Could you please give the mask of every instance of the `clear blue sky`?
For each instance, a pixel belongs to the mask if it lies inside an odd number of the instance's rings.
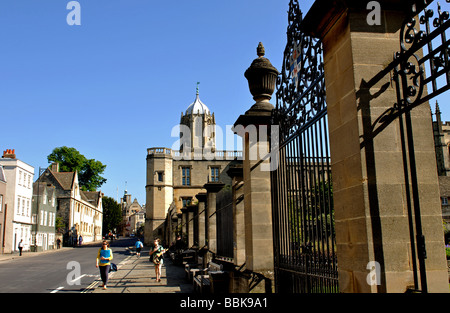
[[[104,175],[108,181],[101,189],[106,195],[114,198],[122,196],[127,181],[127,189],[141,204],[145,204],[146,148],[162,146],[171,147],[177,138],[171,137],[171,130],[179,121],[181,114],[195,98],[196,82],[200,81],[200,98],[215,114],[217,125],[223,128],[232,123],[254,103],[243,74],[255,57],[258,42],[262,41],[266,49],[266,56],[280,71],[286,39],[288,0],[183,0],[165,1],[143,0],[81,0],[81,26],[69,26],[66,22],[68,0],[2,0],[0,4],[0,105],[1,111],[0,150],[15,149],[18,158],[37,168],[48,166],[47,157],[55,147],[65,146],[74,147],[87,157],[98,160],[107,165]],[[313,0],[300,1],[302,11],[306,14]],[[448,120],[444,105],[440,105],[444,112],[444,119]]]
[[[286,38],[288,0],[194,0],[190,1],[114,0],[103,1],[79,0],[81,7],[81,26],[69,26],[66,21],[68,0],[13,0],[0,2],[0,102],[1,114],[0,150],[15,149],[18,158],[37,168],[48,166],[47,157],[55,147],[66,146],[73,147],[89,158],[97,159],[108,166],[104,174],[108,181],[101,189],[106,195],[114,198],[122,196],[127,181],[127,189],[141,204],[145,202],[146,154],[149,147],[170,146],[177,140],[171,136],[171,129],[179,123],[180,115],[195,98],[196,83],[200,81],[200,98],[215,114],[217,124],[223,128],[231,124],[252,105],[253,101],[243,74],[256,56],[256,48],[260,40],[265,45],[267,58],[280,70]],[[311,0],[302,4],[303,12],[309,9]]]

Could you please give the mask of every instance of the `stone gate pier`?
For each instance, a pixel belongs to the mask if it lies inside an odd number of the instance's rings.
[[[305,32],[321,39],[323,44],[325,80],[328,111],[339,277],[339,288],[341,292],[404,292],[410,289],[421,289],[420,282],[426,278],[428,292],[448,292],[449,288],[442,227],[442,216],[430,110],[428,101],[409,110],[413,132],[415,157],[417,165],[418,198],[420,202],[422,228],[426,248],[425,271],[414,270],[420,250],[411,245],[411,230],[408,211],[409,196],[405,192],[412,187],[405,182],[405,145],[401,132],[404,127],[403,112],[396,112],[393,108],[398,101],[392,70],[386,70],[393,59],[395,53],[400,50],[400,30],[413,4],[419,13],[425,1],[377,1],[381,7],[379,24],[368,23],[367,1],[338,0],[334,1],[316,0],[303,22]],[[379,274],[371,284],[368,272]]]

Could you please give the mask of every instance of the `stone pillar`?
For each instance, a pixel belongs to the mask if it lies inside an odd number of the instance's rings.
[[[166,225],[164,233],[165,237],[164,238],[164,244],[169,246],[171,244],[172,240],[172,215],[170,210],[167,215],[166,221]]]
[[[154,236],[153,235],[153,224],[151,219],[146,217],[145,219],[144,232],[144,244],[147,246],[153,245]]]
[[[243,265],[246,261],[245,238],[245,226],[244,195],[243,166],[236,166],[234,167],[230,167],[227,172],[228,176],[232,178],[233,207],[234,235],[233,233],[234,251],[234,261],[235,265],[239,266]]]
[[[180,236],[182,239],[183,241],[182,231],[183,227],[182,226],[183,222],[182,217],[183,215],[180,210],[176,215],[177,219],[177,225],[176,236]],[[184,249],[184,246],[183,247]]]
[[[194,218],[194,213],[196,206],[192,205],[190,205],[187,207],[187,211],[188,231],[188,240],[189,244],[188,248],[190,248],[194,246],[195,245],[194,238],[194,223],[195,225]]]
[[[198,228],[199,248],[205,247],[206,243],[206,211],[205,213],[206,206],[207,194],[205,193],[200,193],[195,196],[198,201]]]
[[[264,275],[265,283],[259,285],[252,290],[255,292],[271,291],[274,270],[272,220],[271,191],[269,164],[271,160],[267,158],[263,161],[270,149],[268,133],[271,122],[271,113],[274,107],[269,101],[274,90],[278,71],[273,67],[268,59],[263,57],[265,53],[264,48],[260,42],[257,50],[258,58],[254,60],[245,73],[251,92],[256,103],[243,115],[238,118],[234,125],[234,131],[243,138],[244,151],[243,170],[243,178],[245,233],[246,269]]]
[[[409,228],[405,192],[405,183],[399,120],[397,116],[387,118],[391,109],[397,101],[395,86],[391,81],[391,74],[382,71],[393,61],[394,53],[400,50],[400,29],[409,8],[407,4],[399,1],[378,1],[381,7],[381,24],[370,26],[367,22],[368,12],[366,2],[346,0],[329,1],[317,0],[303,21],[305,31],[322,39],[324,50],[324,62],[330,141],[339,279],[340,292],[404,292],[413,286],[413,277]],[[427,255],[426,264],[428,292],[448,292],[448,275],[445,264],[441,209],[439,201],[439,190],[429,104],[425,103],[411,110],[416,157],[418,167],[418,179],[423,228],[426,240]],[[377,273],[377,263],[379,284],[368,284],[369,270],[373,270],[372,274]]]
[[[193,217],[194,221],[193,226],[193,245],[198,248],[199,246],[199,217],[198,212],[199,214],[198,204],[197,204],[193,206]]]
[[[186,207],[184,207],[181,209],[182,215],[181,219],[182,225],[181,227],[182,231],[182,239],[188,249],[190,247],[189,236],[188,237],[189,230],[188,215],[188,211]]]
[[[176,212],[176,208],[171,212],[170,219],[169,239],[169,241],[168,243],[170,244],[176,240],[176,230],[177,220],[178,220]]]
[[[206,238],[207,245],[209,250],[214,254],[217,252],[217,234],[216,211],[216,196],[219,191],[224,187],[224,184],[220,182],[211,182],[204,185],[204,187],[207,191],[207,202],[206,219],[208,220],[206,232],[207,235]]]

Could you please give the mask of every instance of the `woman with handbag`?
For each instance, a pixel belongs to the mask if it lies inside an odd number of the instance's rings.
[[[163,255],[167,250],[163,248],[160,244],[160,238],[159,240],[158,238],[154,240],[154,246],[153,250],[150,251],[150,259],[155,265],[156,282],[160,282],[161,281],[160,276],[161,278],[161,270],[163,262]]]
[[[103,284],[101,287],[103,287],[103,289],[107,289],[107,285],[109,273],[111,265],[110,261],[113,259],[113,255],[112,251],[109,247],[109,245],[107,241],[103,241],[102,243],[102,247],[99,249],[96,260],[96,267],[98,267],[100,271],[100,274]]]

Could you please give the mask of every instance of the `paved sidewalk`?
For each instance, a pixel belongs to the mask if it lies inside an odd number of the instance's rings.
[[[90,293],[193,293],[193,286],[185,278],[184,268],[173,264],[168,258],[164,258],[164,263],[162,267],[161,282],[157,282],[155,278],[155,273],[154,264],[149,261],[148,251],[142,251],[140,258],[133,254],[117,265],[119,271],[110,273],[109,282],[105,291],[101,286],[101,280],[100,278],[90,285],[85,292]]]

